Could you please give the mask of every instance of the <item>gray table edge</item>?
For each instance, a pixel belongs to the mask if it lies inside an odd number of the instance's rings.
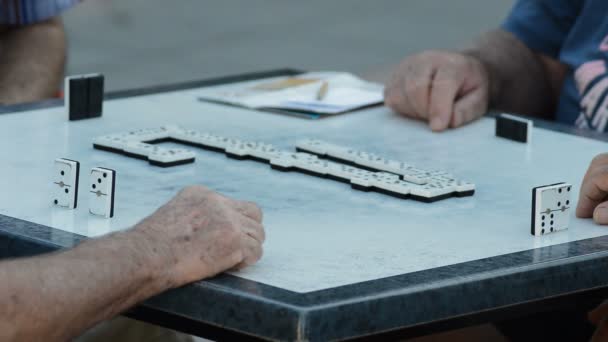
[[[603,294],[608,280],[608,236],[594,238],[483,259],[303,294],[289,291],[230,275],[223,275],[166,292],[150,299],[128,312],[129,316],[206,337],[220,339],[237,336],[241,339],[320,341],[361,338],[366,339],[377,335],[410,330],[464,317],[475,316],[499,317],[494,313],[524,305],[601,290]],[[11,258],[41,254],[61,249],[85,239],[81,236],[7,216],[0,215],[0,258]],[[290,68],[224,78],[117,92],[107,94],[107,100],[283,75],[293,75],[301,72]],[[594,132],[578,130],[561,124],[535,119],[535,127],[606,141],[608,137]],[[17,112],[63,105],[61,99],[37,103],[5,107],[0,107],[0,114]]]

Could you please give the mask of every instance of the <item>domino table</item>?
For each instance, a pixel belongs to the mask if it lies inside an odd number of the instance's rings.
[[[60,100],[0,108],[0,131],[3,165],[0,169],[0,258],[29,256],[71,247],[85,239],[132,226],[173,196],[183,186],[199,183],[232,197],[255,201],[264,209],[267,238],[263,260],[250,268],[196,283],[158,295],[127,312],[128,316],[212,339],[320,341],[409,337],[456,327],[499,320],[608,297],[608,229],[571,216],[569,229],[538,237],[530,235],[531,189],[539,185],[570,182],[575,199],[583,175],[593,156],[607,149],[605,136],[537,120],[530,143],[524,144],[494,137],[494,119],[491,115],[457,130],[434,135],[422,123],[398,117],[383,106],[320,120],[308,120],[200,102],[196,97],[204,87],[296,74],[296,70],[278,70],[220,79],[106,94],[103,117],[69,122]],[[213,134],[270,144],[295,153],[302,139],[317,139],[375,153],[428,169],[444,170],[475,183],[475,191],[429,203],[356,190],[342,183],[295,172],[283,172],[251,160],[237,160],[203,149],[163,141],[157,146],[185,149],[195,156],[194,162],[163,168],[146,161],[94,148],[94,138],[131,130],[155,128],[170,124]],[[105,167],[116,170],[114,217],[109,219],[88,214],[86,207],[70,211],[52,206],[50,171],[56,158],[79,160],[82,168]]]

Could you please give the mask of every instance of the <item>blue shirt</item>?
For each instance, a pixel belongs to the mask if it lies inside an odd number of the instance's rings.
[[[65,10],[75,5],[80,0],[0,0],[0,25],[11,25],[18,26],[36,23],[42,21],[49,19],[58,15]]]
[[[510,14],[503,25],[504,29],[512,33],[532,50],[557,59],[571,68],[563,86],[556,115],[558,121],[574,125],[580,128],[592,129],[602,132],[606,131],[608,120],[608,0],[518,0]]]

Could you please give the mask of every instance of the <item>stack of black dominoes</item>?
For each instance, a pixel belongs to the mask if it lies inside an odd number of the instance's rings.
[[[104,76],[101,74],[91,74],[87,75],[73,76],[65,78],[65,104],[70,121],[99,117],[102,115],[103,108],[104,86]]]

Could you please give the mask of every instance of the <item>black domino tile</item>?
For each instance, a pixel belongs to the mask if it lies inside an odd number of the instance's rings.
[[[218,147],[210,146],[199,144],[191,144],[191,146],[198,147],[208,151],[222,153],[226,152],[224,150],[224,149]]]
[[[76,161],[74,161],[76,164],[76,176],[75,185],[74,192],[75,190],[74,199],[74,209],[77,208],[78,202],[79,185],[80,171],[80,162]]]
[[[195,158],[191,158],[191,159],[180,160],[178,161],[165,163],[147,159],[150,164],[154,166],[166,168],[171,167],[183,165],[190,164],[195,162]]]
[[[174,139],[168,138],[160,138],[162,139],[148,140],[141,141],[142,143],[151,144],[153,145],[168,142],[174,142]],[[186,143],[180,142],[184,144]]]
[[[319,153],[304,149],[305,148],[296,147],[296,152],[306,153],[315,155],[322,158],[326,158],[329,157],[325,154],[323,154]]]
[[[88,111],[87,109],[88,118],[100,117],[103,111],[104,89],[104,76],[100,74],[88,77],[87,76],[88,86]]]
[[[496,136],[519,142],[526,143],[528,135],[528,123],[524,121],[516,120],[507,117],[501,116],[496,117],[496,123],[495,132]]]
[[[277,170],[283,172],[289,172],[293,170],[293,168],[291,167],[285,167],[271,164],[271,168],[275,170]]]
[[[228,158],[243,161],[243,160],[252,159],[248,157],[250,156],[244,156],[231,153],[227,152],[225,153]]]
[[[454,193],[449,193],[443,195],[432,197],[426,197],[415,195],[411,195],[411,199],[422,202],[427,203],[432,203],[454,197]]]
[[[364,186],[357,184],[352,184],[351,182],[351,188],[359,191],[368,192],[372,191],[372,187],[368,186]]]
[[[69,100],[68,106],[69,110],[69,120],[72,121],[86,119],[88,118],[88,82],[86,78],[74,78],[69,80],[68,84]]]
[[[110,152],[120,154],[124,154],[122,150],[104,146],[96,144],[93,144],[94,149]]]
[[[532,201],[531,220],[531,235],[535,235],[535,231],[536,227],[535,223],[536,207],[536,190],[542,187],[536,187],[532,189]]]
[[[373,187],[373,189],[374,191],[379,193],[385,195],[400,199],[411,199],[411,195],[409,194],[402,194],[398,193],[383,189],[378,189],[380,188]]]
[[[146,161],[148,160],[147,156],[142,155],[135,153],[127,152],[123,151],[120,153],[128,157],[132,158]]]
[[[337,182],[348,184],[350,184],[350,180],[345,178],[340,177],[333,175],[328,175],[330,174],[326,175],[326,178]]]
[[[69,120],[73,121],[87,119],[101,116],[103,111],[104,91],[104,76],[100,74],[98,75],[90,75],[70,78],[67,85],[68,89],[65,90],[69,93],[67,106],[69,113]]]
[[[271,161],[269,159],[265,159],[260,157],[250,156],[249,155],[248,159],[254,161],[261,163],[267,164]]]
[[[469,190],[471,191],[456,192],[455,195],[457,197],[469,197],[474,195],[475,194],[475,190]]]

